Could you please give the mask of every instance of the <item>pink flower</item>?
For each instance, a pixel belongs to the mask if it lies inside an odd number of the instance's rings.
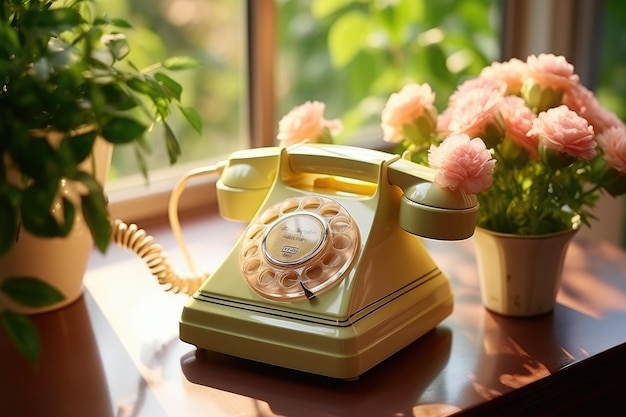
[[[597,144],[594,138],[594,134],[593,127],[588,124],[587,120],[581,117],[575,112],[571,110],[564,104],[541,113],[533,120],[532,127],[528,133],[529,136],[534,135],[538,138],[539,142],[547,149],[555,150],[568,155],[586,160],[594,158],[597,154],[596,148]]]
[[[454,107],[459,99],[462,101],[464,96],[470,95],[474,91],[478,89],[490,92],[494,92],[498,95],[504,95],[507,90],[507,86],[504,81],[494,78],[481,77],[467,80],[460,84],[449,98],[448,105]]]
[[[397,143],[407,140],[415,143],[421,140],[428,140],[430,135],[435,128],[437,112],[434,106],[435,95],[428,84],[409,84],[402,88],[399,92],[391,94],[383,109],[381,117],[382,121],[381,126],[383,130],[383,139],[388,142]],[[407,132],[412,132],[414,137],[408,137]]]
[[[506,96],[502,101],[501,112],[504,119],[508,137],[519,147],[525,150],[530,156],[532,160],[538,158],[538,140],[536,136],[528,136],[527,133],[531,129],[533,121],[536,116],[526,105],[524,100],[518,96]]]
[[[596,139],[600,147],[604,153],[604,158],[609,165],[622,174],[626,174],[626,127],[623,123],[619,125],[611,127],[602,133],[597,135]]]
[[[579,82],[579,78],[573,71],[573,66],[567,62],[563,56],[556,56],[552,54],[540,54],[539,56],[531,55],[527,58],[528,70],[523,82],[520,93],[527,103],[534,111],[539,112],[543,111],[561,104],[564,93],[571,89]]]
[[[517,58],[513,58],[508,61],[502,62],[495,62],[481,70],[480,78],[483,78],[502,81],[506,86],[506,94],[513,95],[519,95],[522,84],[522,81],[528,71],[527,63]]]
[[[450,121],[447,129],[452,133],[464,133],[471,137],[481,137],[489,147],[494,147],[501,141],[504,135],[504,122],[500,113],[499,106],[503,97],[501,91],[497,89],[491,89],[478,88],[465,90],[463,94],[456,95],[451,107]]]
[[[447,187],[454,190],[458,188],[470,194],[477,194],[489,188],[493,182],[492,176],[496,163],[483,141],[479,138],[470,139],[466,133],[448,136],[438,147],[431,145],[429,152],[428,159],[430,166],[438,170],[434,178],[434,182],[441,187]]]
[[[621,125],[621,120],[613,113],[604,108],[599,102],[594,94],[583,85],[578,84],[573,88],[566,91],[563,98],[563,103],[583,117],[593,126],[595,132],[599,133],[609,128]]]
[[[320,142],[327,143],[332,141],[332,136],[340,133],[343,128],[341,121],[337,119],[329,120],[324,119],[325,104],[318,101],[308,101],[303,104],[295,107],[279,121],[277,138],[280,142],[280,146],[288,146],[308,139],[315,142]]]
[[[526,76],[534,82],[542,87],[549,87],[558,90],[566,90],[570,88],[575,84],[579,82],[579,77],[574,72],[574,67],[562,56],[556,56],[553,54],[539,54],[538,56],[532,55],[528,56],[527,61],[528,71]]]

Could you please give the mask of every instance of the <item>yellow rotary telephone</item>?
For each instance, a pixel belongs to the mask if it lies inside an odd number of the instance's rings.
[[[438,187],[432,183],[434,171],[400,156],[373,150],[341,145],[303,143],[286,148],[272,147],[236,151],[225,161],[215,167],[193,171],[183,177],[173,192],[170,204],[170,223],[180,243],[184,245],[176,213],[178,200],[187,179],[210,172],[219,174],[217,185],[218,207],[223,218],[249,222],[247,228],[225,260],[210,276],[180,277],[173,273],[163,253],[142,230],[117,221],[114,238],[117,243],[132,249],[144,258],[162,284],[168,284],[172,290],[191,294],[180,319],[180,339],[200,348],[334,378],[354,379],[435,327],[453,311],[453,297],[449,281],[426,252],[420,237],[445,240],[465,239],[473,235],[478,207],[475,196]]]

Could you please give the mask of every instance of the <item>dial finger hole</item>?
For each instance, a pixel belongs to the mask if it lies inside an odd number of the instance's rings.
[[[289,198],[285,200],[280,204],[279,209],[280,214],[285,214],[290,213],[296,211],[299,207],[299,203],[298,199],[293,198]]]
[[[325,254],[322,260],[322,262],[325,266],[330,267],[334,267],[340,264],[342,258],[337,252],[333,251],[329,251],[329,252]]]
[[[263,269],[257,276],[257,281],[260,286],[266,287],[273,284],[276,280],[276,276],[273,270],[269,269]]]
[[[321,215],[328,218],[336,216],[340,213],[341,209],[341,208],[338,204],[334,203],[330,202],[332,203],[327,203],[322,206],[319,211],[320,215]]]
[[[240,252],[242,257],[247,258],[257,257],[257,255],[259,252],[259,247],[257,243],[253,241],[248,241],[243,245],[241,250]]]
[[[324,268],[322,265],[316,264],[305,270],[304,273],[305,278],[312,281],[316,281],[319,280],[324,277],[323,270],[324,272]]]
[[[301,204],[301,208],[305,210],[310,210],[314,211],[318,209],[323,203],[323,201],[321,198],[312,196],[314,197],[308,197],[303,199]]]
[[[261,266],[261,261],[258,259],[250,259],[243,262],[241,267],[244,274],[249,275],[257,273],[257,272]]]
[[[279,217],[280,213],[278,209],[279,208],[273,207],[264,211],[261,215],[259,219],[260,222],[264,225],[265,225],[269,224],[273,222]]]
[[[340,234],[338,235],[334,235],[332,241],[332,247],[338,250],[345,250],[349,249],[352,245],[352,240],[348,235],[344,234]]]
[[[329,223],[331,230],[337,233],[344,233],[352,228],[352,221],[348,217],[343,215],[339,215],[329,221]]]
[[[299,281],[297,272],[292,271],[291,271],[281,274],[281,275],[279,279],[279,283],[282,287],[287,289],[292,288],[297,285],[298,285]]]
[[[247,231],[246,232],[246,237],[249,239],[254,240],[260,238],[261,235],[265,228],[264,224],[256,223],[252,225],[251,225]]]

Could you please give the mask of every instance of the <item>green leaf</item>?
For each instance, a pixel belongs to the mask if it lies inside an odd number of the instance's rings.
[[[110,242],[111,236],[111,227],[108,213],[99,198],[95,197],[94,194],[89,194],[81,197],[82,208],[85,219],[89,227],[96,246],[101,253],[105,253]]]
[[[360,12],[351,12],[342,15],[330,29],[328,37],[328,44],[329,50],[333,63],[339,68],[343,68],[349,64],[357,54],[366,48],[367,44],[367,39],[371,32],[371,22],[365,14]]]
[[[311,12],[312,16],[318,19],[322,19],[331,15],[336,12],[353,3],[353,0],[315,0],[312,4],[311,8]]]
[[[63,222],[59,224],[60,230],[60,236],[67,236],[70,232],[74,223],[75,213],[75,208],[71,201],[66,198],[62,198],[63,210]]]
[[[124,111],[129,110],[135,108],[138,104],[136,100],[125,91],[117,85],[113,84],[104,85],[101,90],[106,98],[106,102],[116,110]]]
[[[195,109],[191,107],[179,106],[181,112],[193,128],[198,134],[202,134],[202,120],[199,114]]]
[[[167,69],[177,71],[175,70],[180,70],[193,69],[197,68],[202,65],[196,60],[190,57],[182,56],[177,56],[169,58],[162,62],[162,65]]]
[[[91,131],[81,135],[71,136],[66,138],[61,142],[59,152],[67,152],[72,158],[72,164],[75,165],[86,159],[91,154],[96,137],[96,131]]]
[[[60,33],[66,30],[76,27],[84,21],[81,16],[76,10],[69,8],[56,8],[58,9],[38,10],[28,10],[24,16],[24,25],[28,27],[40,29],[56,33]]]
[[[64,236],[64,231],[50,211],[53,200],[57,192],[58,185],[58,181],[52,179],[45,183],[30,187],[23,192],[23,196],[20,213],[24,228],[34,235],[42,237],[57,237]],[[74,215],[72,207],[67,209],[71,212],[65,214],[65,222],[73,222],[73,218],[69,218]]]
[[[0,30],[0,34],[2,42],[3,43],[2,48],[8,51],[14,51],[21,48],[19,37],[15,29],[5,24]]]
[[[90,230],[96,246],[101,253],[105,253],[111,240],[111,230],[110,217],[107,208],[106,199],[100,184],[96,181],[94,177],[86,173],[81,173],[79,180],[88,187],[89,193],[81,197],[81,205],[84,218]]]
[[[123,19],[119,18],[113,18],[110,20],[110,24],[116,27],[126,29],[133,29],[133,26],[127,21]]]
[[[35,364],[39,358],[40,350],[40,341],[38,331],[35,325],[31,319],[25,316],[17,314],[7,310],[0,311],[0,321],[5,332],[13,344],[18,350],[31,364]]]
[[[176,100],[180,101],[181,94],[183,90],[182,86],[177,82],[168,76],[162,73],[158,72],[153,75],[176,99]]]
[[[144,155],[145,146],[142,146],[143,143],[147,143],[144,141],[140,141],[138,142],[134,142],[135,145],[133,149],[134,151],[136,162],[137,160],[138,167],[143,177],[147,179],[148,177],[148,169],[146,159]]]
[[[145,133],[147,127],[136,120],[130,118],[118,116],[113,118],[106,123],[102,128],[101,135],[108,141],[114,144],[119,144],[132,142]]]
[[[166,95],[162,86],[156,79],[149,75],[144,75],[144,78],[136,77],[132,78],[128,80],[128,86],[133,90],[152,98],[154,100],[166,97]]]
[[[44,307],[64,300],[65,296],[56,288],[38,278],[30,277],[9,277],[2,282],[0,288],[8,297],[17,302],[26,306],[33,307]]]
[[[18,139],[14,138],[12,141],[11,157],[20,167],[22,173],[36,180],[48,181],[52,181],[55,175],[59,175],[59,173],[54,171],[58,169],[55,165],[56,152],[47,141],[40,138],[35,138],[30,135],[26,135]]]
[[[174,164],[181,155],[181,150],[180,145],[174,133],[168,123],[164,122],[165,134],[165,138],[169,159],[170,164]]]
[[[154,117],[153,115],[155,121],[165,121],[169,117],[170,111],[170,102],[168,98],[160,97],[153,100],[154,108]]]

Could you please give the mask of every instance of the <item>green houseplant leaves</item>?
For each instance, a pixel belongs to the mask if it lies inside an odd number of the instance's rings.
[[[81,169],[79,165],[91,155],[97,136],[115,145],[126,144],[135,146],[138,165],[144,176],[148,176],[145,157],[149,150],[145,135],[154,125],[163,124],[165,146],[171,163],[175,163],[182,152],[177,137],[168,120],[173,110],[178,110],[197,132],[201,132],[200,118],[194,109],[180,104],[183,87],[166,72],[198,68],[198,62],[186,57],[173,57],[143,69],[138,68],[128,61],[130,46],[120,30],[133,28],[128,21],[96,15],[89,0],[5,0],[0,6],[0,153],[3,162],[0,166],[0,257],[8,252],[23,229],[38,237],[64,237],[70,232],[78,211],[83,213],[98,251],[105,252],[109,244],[111,229],[106,200],[102,186],[91,173]],[[60,293],[35,277],[8,277],[0,287],[0,294],[18,303],[29,306],[48,305],[59,301]],[[12,341],[29,360],[34,361],[38,355],[38,341],[35,328],[28,318],[12,312],[0,303],[0,322]],[[57,192],[62,178],[81,183],[87,191],[77,206]],[[62,219],[54,218],[50,209],[54,201],[59,198],[63,208]],[[60,143],[50,143],[49,132],[61,133]]]

